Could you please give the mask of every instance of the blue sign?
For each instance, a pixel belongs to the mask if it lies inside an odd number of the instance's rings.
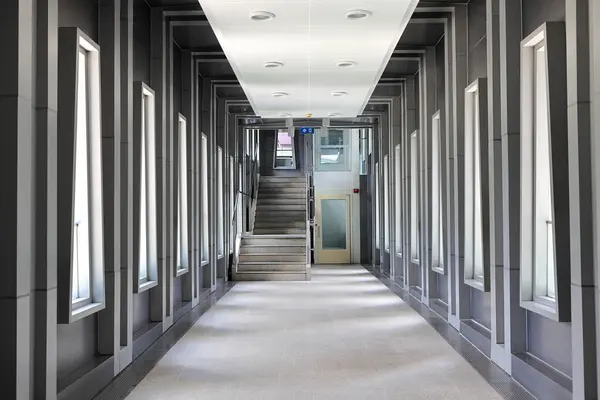
[[[302,135],[307,134],[314,134],[314,128],[312,127],[300,127],[300,132]]]

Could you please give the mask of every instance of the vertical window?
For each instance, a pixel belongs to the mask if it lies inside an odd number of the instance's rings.
[[[202,241],[201,254],[203,262],[209,262],[209,206],[208,201],[209,197],[208,190],[209,192],[208,183],[208,144],[206,135],[202,134],[201,144],[202,146],[202,158],[201,179],[202,199],[201,203],[202,209]]]
[[[400,256],[402,256],[402,239],[401,216],[402,209],[401,202],[401,148],[399,144],[395,148],[394,160],[395,168],[395,212],[395,233],[396,253]]]
[[[242,233],[243,228],[242,195],[241,190],[239,190],[237,196],[238,196],[237,217],[236,215],[237,223],[237,231],[238,233]],[[241,162],[238,167],[238,169],[239,188],[243,188],[243,168]]]
[[[218,176],[217,183],[217,194],[218,198],[217,200],[218,204],[217,205],[218,213],[217,217],[218,243],[218,257],[220,258],[224,256],[224,222],[223,185],[224,181],[223,174],[223,152],[221,147],[218,147],[217,152],[217,172]]]
[[[378,161],[375,165],[375,177],[374,175],[375,183],[375,234],[376,248],[379,249],[380,247],[380,218],[379,195],[379,165]]]
[[[565,26],[563,22],[546,22],[521,42],[521,103],[520,166],[521,189],[520,282],[521,307],[556,321],[565,322],[570,321],[571,313],[570,294],[570,256],[569,213],[563,211],[569,209],[569,178],[567,173],[569,163],[568,141],[567,88]]]
[[[442,201],[442,170],[443,156],[441,142],[440,115],[439,111],[432,117],[432,142],[431,146],[432,156],[432,191],[431,195],[432,207],[432,267],[434,271],[444,273],[444,259],[443,224]]]
[[[155,177],[155,121],[155,107],[154,92],[141,82],[135,82],[136,99],[135,110],[134,129],[136,133],[135,139],[135,149],[140,151],[134,153],[135,167],[134,171],[139,171],[139,190],[136,194],[139,201],[139,208],[136,215],[137,227],[136,235],[137,243],[137,267],[134,278],[137,274],[138,285],[134,288],[138,292],[147,290],[157,285],[158,281],[156,238],[156,210]],[[178,213],[177,228],[177,235],[178,243],[175,252],[177,270],[180,264],[179,241],[179,215]],[[179,192],[176,196],[179,214]],[[179,179],[180,170],[177,168],[177,179]]]
[[[410,136],[410,196],[411,200],[410,209],[411,255],[411,261],[419,263],[420,253],[419,248],[420,244],[419,237],[420,220],[418,210],[418,182],[419,178],[418,161],[418,132],[416,131]]]
[[[233,222],[235,214],[235,175],[234,160],[233,156],[229,156],[229,163],[230,181],[229,185],[230,193],[230,221]],[[230,251],[231,255],[234,251],[236,232],[232,225],[230,228]]]
[[[179,141],[178,152],[178,203],[177,226],[177,239],[176,260],[177,274],[180,275],[188,271],[188,228],[187,189],[187,126],[186,119],[180,114],[178,124],[178,137]]]
[[[59,28],[58,65],[67,72],[60,75],[57,83],[59,108],[57,127],[57,186],[68,190],[59,190],[57,194],[58,243],[57,256],[59,260],[67,260],[67,264],[58,270],[57,315],[59,323],[72,323],[105,308],[103,224],[103,210],[100,76],[100,51],[97,45],[76,28]]]
[[[316,169],[322,171],[339,171],[350,170],[351,146],[350,133],[350,129],[320,129],[316,131],[315,151]]]
[[[475,287],[482,289],[485,283],[484,270],[482,211],[481,153],[482,149],[481,138],[480,92],[478,81],[466,88],[465,99],[465,155],[464,159],[465,165],[465,213],[465,281]]]
[[[279,169],[295,169],[296,166],[294,138],[287,129],[285,130],[278,130],[275,135],[275,149],[274,168]]]
[[[72,286],[72,297],[74,306],[82,306],[91,303],[90,242],[89,187],[88,128],[89,121],[88,116],[89,103],[87,50],[80,48],[78,55],[78,70],[76,114],[75,165],[74,199],[73,210],[73,234],[72,257],[73,263]]]
[[[368,135],[369,129],[365,128],[359,130],[359,150],[360,168],[360,172],[359,170],[360,175],[368,175],[368,145],[369,147],[368,139]]]
[[[384,184],[384,188],[383,192],[384,198],[384,247],[387,252],[391,251],[390,250],[390,225],[389,214],[390,216],[389,207],[389,158],[387,154],[384,158],[384,174],[383,178]]]

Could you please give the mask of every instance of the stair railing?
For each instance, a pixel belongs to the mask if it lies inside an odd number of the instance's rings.
[[[311,242],[312,237],[311,232],[311,227],[315,225],[311,218],[311,206],[314,199],[312,191],[312,171],[308,169],[305,175],[305,182],[306,204],[305,210],[306,226],[306,269],[307,279],[310,279],[311,273],[312,255],[311,246]]]

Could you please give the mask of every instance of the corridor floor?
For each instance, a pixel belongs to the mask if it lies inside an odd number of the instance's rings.
[[[193,326],[190,331],[164,356],[150,373],[129,396],[127,400],[266,399],[278,400],[307,399],[428,399],[493,400],[502,398],[424,319],[362,267],[356,266],[313,267],[312,282],[257,282],[239,283]]]

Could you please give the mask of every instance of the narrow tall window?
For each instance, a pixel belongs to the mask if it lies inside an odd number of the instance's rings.
[[[534,231],[534,244],[535,264],[534,273],[536,290],[535,294],[539,300],[554,301],[556,296],[555,281],[556,270],[554,252],[554,240],[553,211],[551,184],[550,146],[548,121],[549,117],[548,112],[547,72],[545,48],[545,41],[541,41],[534,49],[534,133],[534,178],[535,186],[534,193],[535,199],[534,206],[535,210],[533,223]]]
[[[140,220],[139,227],[140,231],[139,236],[139,279],[140,283],[145,283],[148,279],[148,225],[147,227],[148,207],[147,201],[148,195],[147,168],[148,168],[147,155],[147,141],[148,127],[147,122],[149,103],[149,96],[145,94],[143,96],[141,111],[141,125],[140,176]]]
[[[394,160],[395,168],[395,174],[394,178],[395,182],[395,241],[395,250],[398,256],[402,257],[402,236],[401,215],[402,211],[401,200],[401,148],[399,144],[395,148]]]
[[[202,244],[201,253],[203,262],[209,262],[209,206],[208,201],[209,197],[208,178],[208,144],[206,135],[202,134],[201,145],[202,143],[202,159],[201,178],[202,200],[201,204],[202,208]]]
[[[218,147],[217,152],[217,171],[218,175],[217,184],[218,185],[217,190],[218,201],[217,207],[218,211],[217,218],[218,244],[217,248],[218,250],[218,257],[220,258],[224,256],[224,222],[223,185],[224,181],[223,170],[223,152],[221,147]]]
[[[440,122],[440,115],[439,111],[432,117],[432,142],[431,146],[432,156],[432,171],[431,175],[432,179],[432,191],[431,195],[432,207],[432,269],[438,272],[444,273],[444,259],[443,224],[442,201],[442,170],[443,156],[441,143]]]
[[[186,119],[180,115],[178,127],[179,127],[178,137],[179,141],[178,154],[178,204],[177,227],[177,243],[176,258],[177,274],[179,275],[188,271],[188,224],[187,217],[188,217],[187,200],[187,126]]]
[[[465,278],[467,282],[474,281],[479,283],[475,286],[482,289],[485,281],[484,274],[482,203],[482,175],[481,154],[482,148],[481,144],[480,95],[479,86],[477,82],[467,88],[465,106],[466,117],[465,124],[465,165],[464,169],[465,177],[465,268]]]
[[[295,169],[296,167],[294,136],[286,129],[284,130],[278,130],[275,134],[275,147],[274,168],[279,169]]]
[[[520,303],[522,307],[555,321],[566,322],[571,318],[570,250],[569,213],[563,210],[569,210],[569,175],[565,171],[569,169],[568,132],[568,118],[565,26],[564,22],[545,22],[521,42],[521,87],[520,184],[521,199],[520,206]]]
[[[384,246],[386,251],[389,252],[390,250],[390,224],[389,195],[389,158],[387,154],[384,158],[384,177],[383,175],[384,188],[383,192],[384,198]]]
[[[416,131],[411,135],[410,142],[410,192],[411,203],[410,206],[410,213],[411,251],[411,261],[419,264],[420,253],[419,249],[420,243],[419,237],[420,221],[418,210],[418,182],[419,178],[418,161],[418,132]]]
[[[230,185],[229,183],[230,195],[230,223],[233,222],[235,210],[235,175],[234,160],[233,156],[229,156]],[[230,253],[234,252],[236,232],[232,224],[230,228]]]
[[[75,175],[74,190],[72,259],[73,264],[72,285],[72,297],[74,307],[86,305],[91,302],[90,244],[89,186],[88,129],[89,120],[88,115],[89,104],[88,99],[88,70],[87,51],[81,47],[78,54],[78,72],[76,116],[77,121],[75,147]]]
[[[380,247],[380,217],[379,194],[379,165],[378,161],[375,165],[375,177],[374,175],[375,183],[375,234],[376,248],[379,249]]]

